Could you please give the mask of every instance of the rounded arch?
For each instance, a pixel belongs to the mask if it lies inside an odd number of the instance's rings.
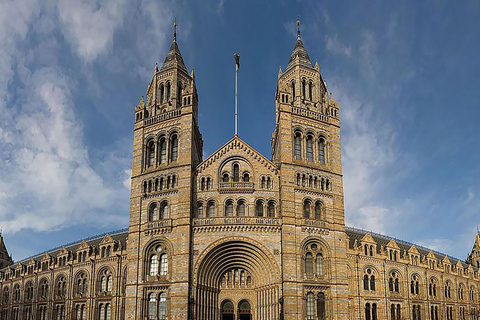
[[[321,248],[321,252],[329,256],[331,255],[331,249],[327,242],[322,238],[318,237],[310,236],[304,239],[301,244],[301,249],[302,247],[303,252],[305,252],[311,244],[319,244]]]
[[[245,237],[236,237],[232,238],[222,239],[213,243],[202,252],[195,267],[194,278],[194,284],[215,287],[219,287],[222,275],[231,268],[242,268],[248,271],[251,275],[255,277],[254,282],[257,286],[261,286],[279,282],[279,272],[278,267],[273,256],[263,245],[252,239]]]
[[[173,246],[169,240],[163,237],[159,237],[157,238],[151,239],[144,247],[143,253],[143,257],[145,257],[148,252],[155,246],[161,244],[165,245],[167,249],[171,256],[173,253]]]
[[[89,277],[90,274],[89,273],[86,268],[82,268],[78,270],[74,273],[74,274],[73,278],[76,279],[80,276],[81,276],[82,273],[86,275],[85,276]],[[45,279],[47,278],[42,278],[42,280]]]
[[[362,274],[368,273],[367,272],[367,270],[370,269],[373,273],[375,275],[379,275],[381,274],[379,270],[374,265],[368,264],[370,265],[365,265],[362,269]]]
[[[403,274],[402,273],[398,268],[390,268],[389,270],[388,268],[387,275],[392,275],[390,274],[395,273],[398,277],[402,279],[403,278]]]

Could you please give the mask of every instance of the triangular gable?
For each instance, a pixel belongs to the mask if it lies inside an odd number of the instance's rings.
[[[376,244],[376,242],[374,238],[373,238],[369,232],[368,232],[362,237],[361,242],[364,243]]]
[[[103,238],[101,242],[100,241],[100,245],[109,244],[115,242],[113,238],[108,234],[106,234]]]
[[[431,249],[427,255],[427,258],[434,259],[436,260],[437,258],[435,255]]]
[[[44,261],[48,260],[48,262],[51,258],[51,256],[47,253],[46,253],[42,256],[41,260]]]
[[[69,251],[64,247],[62,247],[58,255],[64,255],[69,253]]]
[[[80,250],[89,249],[90,247],[86,241],[84,239],[79,246],[78,245],[77,251]]]
[[[386,247],[389,248],[397,249],[399,250],[400,248],[394,239],[392,239],[387,243]]]
[[[449,258],[447,257],[449,256],[445,256],[443,260],[442,260],[444,264],[451,264],[451,262]]]
[[[415,245],[413,245],[409,248],[408,253],[411,254],[420,254],[418,250]]]
[[[31,257],[28,261],[27,265],[35,265],[36,261],[32,258]]]
[[[461,260],[457,261],[456,266],[457,269],[459,269],[463,268],[463,265],[461,261],[459,261]]]
[[[222,161],[227,157],[230,150],[240,150],[244,153],[246,158],[254,159],[258,164],[262,165],[277,176],[278,172],[277,167],[269,160],[256,150],[241,139],[236,135],[197,166],[197,172],[200,173],[210,166],[218,161]]]

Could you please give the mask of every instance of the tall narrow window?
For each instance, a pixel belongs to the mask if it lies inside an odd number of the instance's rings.
[[[171,161],[176,161],[178,158],[178,138],[176,134],[174,134],[171,136],[170,143],[170,152],[171,150],[170,157]]]
[[[304,218],[310,218],[311,214],[310,215],[311,208],[311,204],[310,200],[306,200],[304,201],[303,210],[304,214]]]
[[[171,87],[171,86],[170,82],[167,82],[166,89],[166,98],[167,102],[170,101]]]
[[[158,319],[161,320],[165,320],[167,316],[167,302],[166,293],[162,293],[159,295],[158,314]]]
[[[108,275],[107,278],[107,292],[112,292],[112,290],[113,280],[112,275]]]
[[[150,167],[154,165],[155,155],[155,146],[154,141],[150,141],[148,144],[147,150],[148,155],[147,156],[148,160],[147,164],[149,168]]]
[[[159,146],[160,160],[160,164],[162,164],[166,163],[166,141],[165,137],[162,137],[159,142]]]
[[[148,303],[148,318],[149,320],[153,320],[156,319],[156,300],[155,293],[151,293],[149,294]]]
[[[156,276],[158,272],[158,259],[157,255],[152,255],[150,258],[150,262],[149,260],[150,266],[149,275],[152,276]]]
[[[165,89],[163,83],[160,86],[160,103],[163,103],[164,101],[165,92],[164,91]]]
[[[256,207],[255,209],[257,218],[258,217],[263,217],[264,213],[263,215],[263,202],[260,200],[259,199],[256,203]]]
[[[302,98],[305,99],[306,99],[306,81],[304,78],[302,81]]]
[[[249,177],[250,179],[249,172],[248,174],[247,172],[243,174],[243,181],[245,182],[249,182]]]
[[[318,145],[319,153],[319,160],[320,164],[325,164],[325,142],[324,138],[320,138],[319,141]]]
[[[371,291],[375,291],[375,277],[373,274],[370,278],[370,289]]]
[[[198,203],[197,208],[197,218],[203,218],[204,216],[204,210],[203,203]]]
[[[369,279],[367,275],[364,275],[363,280],[363,286],[364,290],[368,290],[369,288]]]
[[[296,82],[292,81],[292,100],[295,100],[296,95],[295,90],[295,83]]]
[[[106,309],[105,320],[111,320],[111,307],[110,303],[107,303],[106,305]]]
[[[240,200],[237,205],[237,216],[245,216],[245,204],[243,200]]]
[[[316,274],[319,275],[323,275],[323,255],[320,253],[319,252],[316,256]]]
[[[181,103],[182,91],[182,83],[180,82],[178,83],[177,94],[177,103],[181,104],[179,103]]]
[[[377,320],[377,305],[378,304],[374,303],[372,305],[372,320]]]
[[[225,205],[225,216],[230,217],[234,216],[233,215],[233,201],[231,200],[227,200],[226,204]]]
[[[307,320],[314,320],[315,312],[314,308],[315,298],[313,293],[311,292],[310,291],[307,295],[306,304],[306,312]]]
[[[315,218],[316,220],[320,220],[321,219],[322,203],[319,201],[317,201],[315,205]]]
[[[309,161],[313,161],[313,137],[309,135],[306,140],[306,144],[307,160]]]
[[[319,292],[317,296],[317,319],[320,320],[325,320],[325,295],[323,292]]]
[[[310,80],[309,85],[309,100],[312,101],[313,101],[312,83]]]
[[[371,317],[371,311],[370,304],[368,303],[366,303],[365,308],[365,320],[372,320]]]
[[[214,217],[215,215],[215,205],[213,201],[211,201],[208,203],[207,212],[207,216],[210,217]]]
[[[154,221],[159,219],[158,210],[157,204],[155,203],[154,203],[150,205],[149,212],[149,221]]]
[[[308,252],[305,257],[305,271],[308,276],[313,275],[313,257],[312,253]]]
[[[234,182],[238,182],[239,180],[239,166],[236,162],[234,165],[233,163],[233,180]]]
[[[167,275],[168,271],[168,255],[165,253],[160,256],[160,275],[163,276]]]
[[[160,218],[163,219],[168,219],[169,211],[168,213],[169,208],[168,204],[165,200],[163,203],[162,201],[161,207]]]
[[[273,201],[269,201],[268,206],[268,208],[267,213],[268,217],[275,217],[275,203]]]
[[[294,147],[295,157],[298,161],[299,160],[302,158],[301,136],[300,132],[296,132],[294,138]]]

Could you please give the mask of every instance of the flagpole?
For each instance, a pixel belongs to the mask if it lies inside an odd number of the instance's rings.
[[[239,67],[240,55],[238,54],[234,54],[234,58],[236,63],[235,76],[235,117],[234,121],[235,129],[235,135],[238,135],[238,71]]]

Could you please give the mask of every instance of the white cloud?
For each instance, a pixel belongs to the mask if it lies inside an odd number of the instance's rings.
[[[420,245],[432,250],[441,252],[443,253],[448,252],[452,250],[453,244],[451,239],[443,238],[432,238],[430,239],[426,239],[418,241],[418,245]]]
[[[328,50],[335,54],[342,54],[348,57],[350,57],[352,53],[352,47],[348,46],[341,42],[338,38],[338,34],[335,34],[333,37],[329,35],[326,36],[326,46],[327,50]]]
[[[58,0],[58,7],[59,17],[64,27],[62,30],[76,52],[81,57],[88,62],[93,60],[112,47],[114,31],[122,22],[127,2],[123,0],[109,1],[85,0],[81,1],[77,0]]]
[[[387,219],[389,213],[389,209],[378,206],[365,206],[358,209],[358,213],[352,217],[352,221],[353,225],[366,230],[384,234],[386,233],[385,226],[385,222]]]

